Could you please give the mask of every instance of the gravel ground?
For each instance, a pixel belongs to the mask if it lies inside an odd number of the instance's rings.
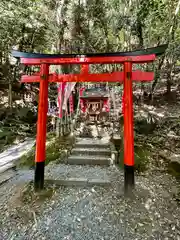
[[[136,187],[134,194],[131,198],[125,198],[123,192],[123,172],[112,166],[107,167],[95,166],[81,166],[50,163],[46,168],[46,177],[52,179],[81,178],[109,180],[113,184],[109,187],[68,187],[46,186],[46,190],[40,195],[34,193],[29,183],[33,178],[33,171],[22,171],[14,178],[0,187],[0,240],[100,240],[166,240],[171,239],[176,240],[180,240],[180,210],[179,183],[171,176],[157,169],[149,170],[141,176],[136,176]]]
[[[54,166],[47,169],[46,174],[47,178],[55,179],[78,178],[96,179],[100,179],[112,181],[119,177],[119,174],[122,178],[123,174],[123,173],[118,170],[115,166],[105,167],[107,166],[90,166],[72,165],[68,165],[64,164],[56,165],[54,163]]]
[[[98,239],[118,240],[125,239],[129,240],[133,239],[156,239],[164,240],[169,239],[180,239],[180,208],[176,200],[179,189],[176,181],[169,175],[156,172],[150,173],[150,172],[143,176],[136,177],[136,189],[133,197],[128,199],[123,197],[123,174],[115,168],[109,168],[85,167],[82,172],[82,167],[78,166],[71,166],[71,174],[75,177],[83,173],[86,177],[90,176],[109,177],[113,183],[112,187],[76,188],[66,187],[54,188],[51,197],[41,202],[35,201],[20,201],[23,192],[22,181],[25,178],[27,183],[32,177],[32,173],[21,174],[21,177],[13,180],[14,186],[10,182],[0,188],[0,194],[5,193],[7,202],[1,201],[0,208],[1,212],[0,219],[0,239],[4,240],[13,239],[22,240],[39,239],[37,240],[46,239],[59,240],[63,239],[82,240]],[[60,176],[68,177],[70,170],[69,166],[62,165]],[[60,169],[52,168],[51,174],[57,174]]]

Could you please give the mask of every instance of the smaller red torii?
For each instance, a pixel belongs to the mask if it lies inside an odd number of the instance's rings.
[[[124,176],[125,190],[127,191],[134,187],[134,141],[133,118],[133,112],[132,81],[152,81],[154,77],[154,72],[132,71],[133,64],[146,63],[153,62],[157,56],[163,54],[168,46],[166,45],[162,45],[157,47],[144,50],[140,50],[131,52],[103,53],[79,55],[73,54],[51,54],[27,53],[16,51],[12,51],[13,56],[21,59],[21,63],[27,65],[36,65],[40,66],[40,73],[35,75],[29,76],[25,75],[21,77],[21,82],[31,83],[36,82],[40,82],[40,85],[38,115],[35,164],[35,177],[34,184],[36,190],[44,188],[44,173],[45,161],[46,127],[48,104],[48,83],[55,82],[98,82],[110,82],[121,82],[124,86],[124,161]],[[101,73],[97,74],[89,72],[88,64],[113,64],[118,63],[123,64],[124,67],[123,72]],[[49,66],[51,65],[76,64],[81,64],[82,66],[80,74],[49,74]]]

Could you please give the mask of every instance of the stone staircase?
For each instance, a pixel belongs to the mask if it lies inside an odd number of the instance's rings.
[[[50,168],[50,170],[46,169],[48,172],[46,176],[51,179],[54,179],[58,185],[71,186],[82,187],[86,186],[87,187],[96,185],[101,186],[109,186],[113,177],[113,173],[112,168],[115,167],[113,158],[112,160],[111,157],[112,153],[111,149],[110,144],[107,140],[92,138],[77,138],[75,145],[71,152],[71,155],[61,164],[57,164],[56,167]]]
[[[112,164],[111,157],[111,153],[109,143],[102,140],[96,139],[86,139],[82,138],[84,139],[78,139],[77,143],[76,143],[74,148],[71,153],[73,154],[68,158],[66,163],[68,164],[81,165],[105,165],[110,166],[108,165]]]

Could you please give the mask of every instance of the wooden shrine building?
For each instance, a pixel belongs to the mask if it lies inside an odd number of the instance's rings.
[[[108,103],[109,95],[107,90],[104,88],[99,87],[94,87],[94,88],[87,89],[89,88],[83,90],[81,95],[80,97],[82,105],[83,111],[86,117],[86,120],[90,120],[99,121],[103,120],[106,115],[107,118],[108,112],[108,108],[109,110]]]

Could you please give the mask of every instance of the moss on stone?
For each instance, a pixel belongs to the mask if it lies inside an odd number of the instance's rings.
[[[46,146],[46,157],[45,164],[47,165],[51,162],[56,160],[60,158],[62,153],[64,149],[70,150],[72,146],[73,142],[73,139],[70,137],[66,137],[56,138],[54,134],[50,134],[47,136],[47,140],[51,142]],[[18,167],[30,167],[30,168],[34,167],[35,151],[35,145],[29,152],[21,157],[17,164]]]

